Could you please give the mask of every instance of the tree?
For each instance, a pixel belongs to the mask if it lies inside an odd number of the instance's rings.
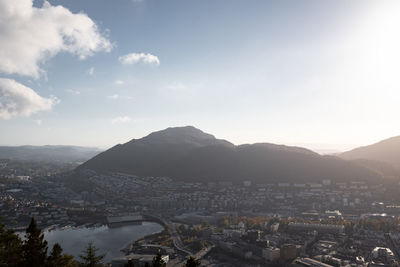
[[[352,236],[354,231],[354,226],[352,222],[348,223],[346,223],[345,226],[345,232],[348,236]]]
[[[83,254],[79,256],[83,261],[80,265],[82,267],[97,267],[102,266],[102,261],[106,254],[96,255],[96,252],[99,250],[90,242],[87,247],[83,252]]]
[[[74,263],[73,256],[66,254],[62,254],[62,250],[61,246],[57,243],[55,244],[54,244],[53,248],[47,260],[47,266],[50,267],[77,267],[77,265],[75,261]]]
[[[126,264],[124,264],[124,267],[134,267],[134,266],[133,262],[130,258]]]
[[[196,260],[195,258],[191,256],[186,262],[184,266],[185,267],[199,267],[201,265],[201,261],[200,260]]]
[[[24,266],[35,267],[40,267],[44,266],[47,258],[47,241],[44,240],[44,236],[41,231],[37,226],[33,217],[29,226],[26,230],[25,241],[23,245],[23,250]]]
[[[202,223],[202,227],[205,228],[211,227],[210,226],[210,225],[208,221],[203,221]]]
[[[22,242],[18,236],[11,230],[6,230],[1,222],[0,224],[0,266],[4,266],[15,267],[21,266],[23,262],[23,257],[21,257],[22,253]]]
[[[152,267],[165,267],[166,265],[166,264],[162,258],[162,256],[160,252],[160,250],[155,257],[153,259],[152,263]]]
[[[230,225],[230,221],[228,217],[225,217],[221,219],[218,223],[219,226],[222,227],[228,227]]]
[[[62,250],[61,246],[58,243],[54,244],[54,245],[49,257],[48,258],[48,265],[51,266],[58,266],[61,264],[62,260]]]

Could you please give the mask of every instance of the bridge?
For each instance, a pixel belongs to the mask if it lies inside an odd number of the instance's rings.
[[[117,227],[122,225],[135,224],[141,224],[143,220],[143,216],[141,214],[137,213],[135,214],[126,215],[120,216],[108,216],[107,219],[107,225],[110,227]]]
[[[107,221],[109,225],[116,225],[134,223],[140,223],[144,221],[148,221],[155,222],[163,226],[171,231],[171,238],[173,242],[174,248],[185,255],[194,257],[196,259],[200,259],[204,257],[214,246],[213,244],[206,247],[194,254],[190,250],[186,249],[182,241],[174,223],[159,216],[153,214],[147,213],[138,213],[125,216],[115,216],[107,217]],[[177,262],[171,261],[167,266],[182,266],[183,262]]]

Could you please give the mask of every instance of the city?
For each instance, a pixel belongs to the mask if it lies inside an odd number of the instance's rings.
[[[394,0],[81,0],[0,0],[0,267],[265,267],[400,267],[400,74],[400,0]]]
[[[348,264],[360,266],[373,266],[392,265],[398,262],[399,244],[400,200],[397,193],[400,183],[370,184],[363,182],[334,183],[325,179],[318,183],[281,183],[255,184],[247,180],[240,184],[225,182],[187,183],[164,177],[139,177],[118,173],[98,174],[93,171],[78,175],[87,177],[90,184],[86,189],[81,183],[79,190],[68,182],[71,176],[76,175],[73,171],[40,176],[36,169],[28,170],[21,175],[13,175],[7,164],[3,164],[1,176],[1,219],[14,229],[25,229],[31,217],[35,218],[40,227],[92,227],[109,223],[109,219],[119,216],[136,217],[135,221],[147,220],[160,222],[165,227],[161,233],[135,241],[124,253],[128,255],[112,261],[114,267],[132,257],[138,261],[144,260],[161,248],[169,258],[169,266],[180,266],[188,255],[198,256],[208,266],[262,266],[267,263],[272,266],[295,261],[296,266],[317,266],[322,263],[334,266],[342,266]]]

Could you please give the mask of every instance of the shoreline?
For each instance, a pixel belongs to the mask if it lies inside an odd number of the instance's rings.
[[[131,241],[120,250],[122,252],[126,254],[124,255],[129,255],[129,252],[136,243],[141,240],[144,240],[161,233],[166,230],[167,230],[167,226],[159,223],[159,222],[152,221],[148,220],[146,220],[142,222],[147,222],[156,223],[163,227],[163,229],[157,232],[157,231],[150,234],[148,234],[142,237],[136,239],[132,241]]]

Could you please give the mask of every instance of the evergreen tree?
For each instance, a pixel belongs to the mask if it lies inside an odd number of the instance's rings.
[[[23,258],[21,257],[22,253],[22,242],[18,236],[11,230],[6,230],[3,224],[0,222],[0,266],[17,267],[21,266],[23,262]]]
[[[79,265],[82,267],[96,267],[103,266],[102,261],[105,256],[105,254],[100,255],[96,255],[96,253],[98,249],[91,243],[89,243],[86,249],[87,250],[84,250],[82,255],[78,256],[84,261]]]
[[[186,262],[184,266],[185,267],[199,267],[201,265],[201,261],[199,260],[197,260],[191,256]]]
[[[124,267],[134,267],[134,265],[131,259],[130,258],[126,264],[124,264]]]
[[[61,246],[57,243],[55,244],[54,244],[53,248],[48,258],[48,265],[51,266],[58,266],[61,264],[62,260],[62,250]]]
[[[47,255],[47,241],[44,240],[44,236],[41,231],[37,226],[33,217],[31,222],[28,228],[27,228],[25,237],[26,239],[23,245],[23,250],[24,266],[35,267],[41,267],[45,266]]]
[[[158,252],[156,256],[153,259],[152,263],[152,267],[165,267],[166,265],[166,264],[162,258],[162,256],[160,252]]]
[[[73,261],[73,256],[65,254],[62,254],[62,250],[61,246],[57,243],[53,246],[53,248],[47,260],[47,266],[50,267],[77,267],[77,264]]]

